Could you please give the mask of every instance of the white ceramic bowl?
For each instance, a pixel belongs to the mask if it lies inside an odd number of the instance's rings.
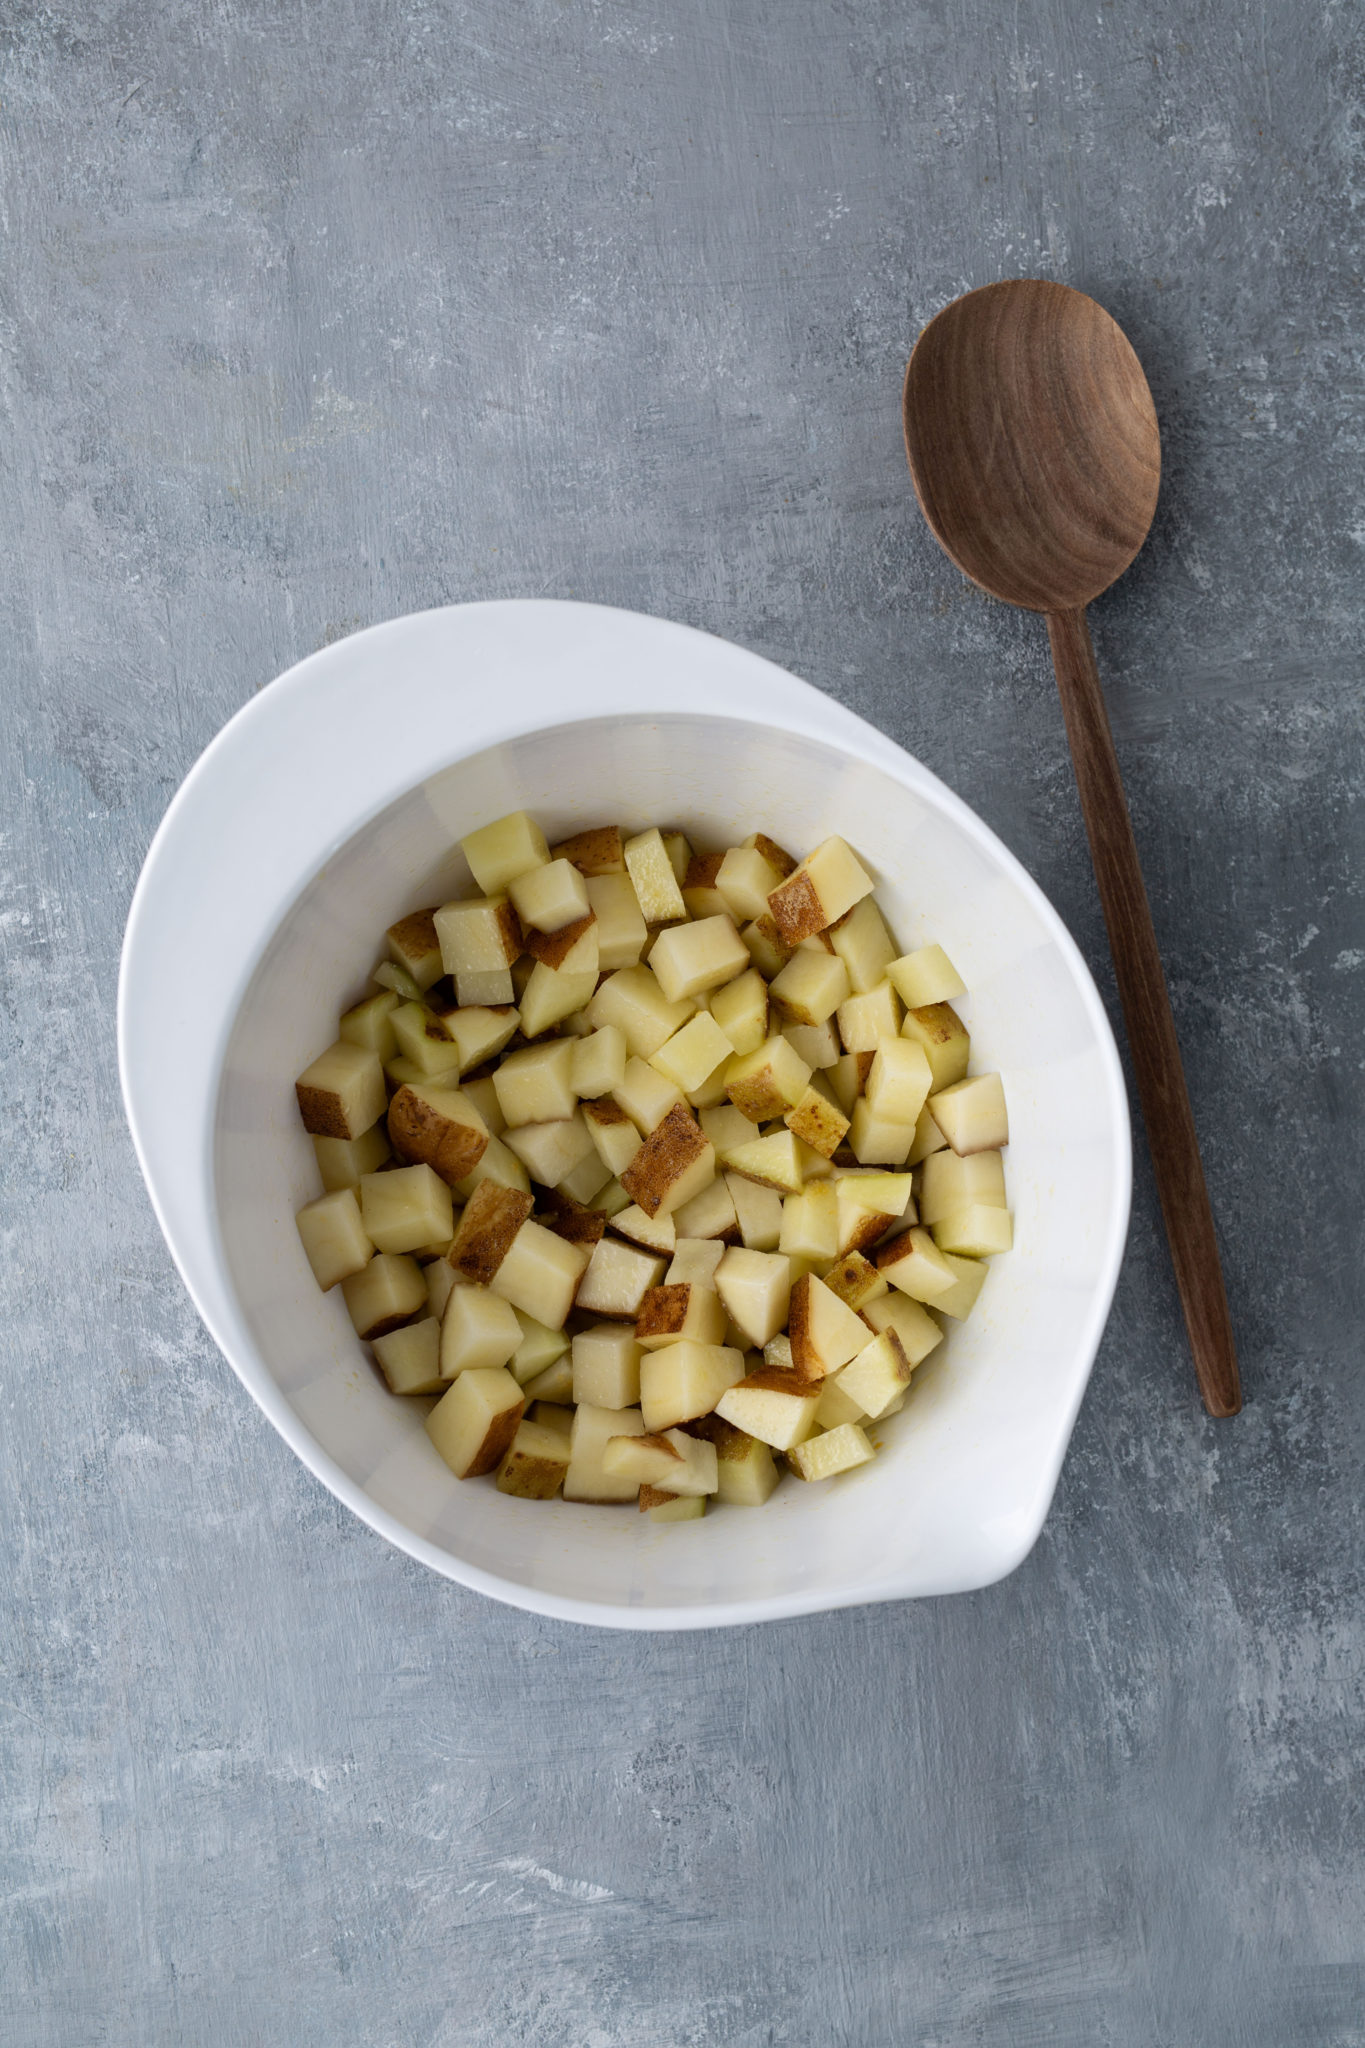
[[[128,1115],[155,1211],[200,1315],[248,1389],[307,1466],[371,1527],[421,1561],[471,1587],[543,1614],[623,1627],[672,1628],[744,1622],[869,1601],[982,1587],[1018,1565],[1039,1534],[1108,1311],[1122,1255],[1130,1193],[1130,1134],[1124,1086],[1107,1018],[1075,945],[1035,884],[978,818],[917,762],[857,718],[762,658],[690,629],[596,606],[537,601],[461,606],[396,620],[311,656],[253,699],[212,743],[175,797],[148,856],[129,917],[119,995],[120,1060]],[[425,1439],[421,1403],[391,1399],[360,1352],[339,1298],[315,1290],[291,1217],[317,1191],[312,1151],[295,1114],[292,1078],[333,1036],[337,1010],[363,991],[382,930],[400,914],[469,882],[455,842],[475,826],[524,806],[556,837],[594,822],[667,823],[718,846],[758,827],[801,851],[838,831],[865,857],[902,944],[943,942],[965,978],[976,1063],[1003,1070],[1012,1126],[1007,1166],[1016,1249],[996,1262],[975,1313],[917,1374],[912,1399],[873,1466],[831,1485],[784,1484],[767,1506],[660,1529],[632,1512],[517,1501],[453,1478]]]

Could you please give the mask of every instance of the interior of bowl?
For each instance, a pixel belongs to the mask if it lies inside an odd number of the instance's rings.
[[[433,1563],[530,1603],[658,1613],[780,1611],[990,1583],[1026,1553],[1042,1522],[1111,1291],[1116,1212],[1126,1206],[1126,1145],[1116,1125],[1113,1049],[1090,981],[1048,907],[969,815],[822,741],[727,719],[683,716],[572,722],[514,739],[447,767],[374,818],[327,861],[275,931],[245,996],[227,1047],[216,1130],[215,1177],[223,1251],[247,1326],[275,1384],[324,1453]],[[798,852],[837,831],[857,845],[902,947],[943,943],[971,990],[959,1006],[972,1031],[975,1065],[1003,1071],[1012,1129],[1007,1168],[1016,1249],[996,1261],[975,1313],[916,1374],[910,1402],[880,1433],[885,1448],[871,1467],[827,1485],[786,1481],[763,1510],[722,1509],[697,1523],[657,1527],[633,1511],[505,1498],[488,1482],[457,1482],[421,1428],[430,1401],[390,1397],[354,1336],[339,1295],[317,1292],[292,1222],[294,1211],[318,1192],[312,1148],[295,1115],[292,1078],[334,1036],[337,1011],[364,991],[386,927],[405,911],[469,889],[459,837],[518,807],[532,811],[552,839],[592,823],[680,826],[698,848],[723,847],[760,828]]]

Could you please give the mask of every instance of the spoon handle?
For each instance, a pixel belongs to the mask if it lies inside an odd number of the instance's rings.
[[[1210,1416],[1231,1417],[1242,1407],[1239,1374],[1213,1220],[1170,1003],[1084,608],[1046,615],[1052,654],[1098,888],[1107,928],[1160,1200],[1198,1381]]]

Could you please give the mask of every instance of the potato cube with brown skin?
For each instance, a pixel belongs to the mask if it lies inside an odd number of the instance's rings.
[[[838,1374],[839,1386],[860,1405],[866,1415],[873,1420],[880,1419],[903,1394],[910,1381],[911,1367],[894,1326],[889,1326],[874,1337]]]
[[[652,925],[683,918],[687,915],[677,876],[658,828],[652,828],[627,840],[623,848],[625,865],[646,923]]]
[[[723,900],[723,906],[738,925],[768,914],[768,896],[785,878],[759,848],[755,847],[733,847],[724,854],[717,867],[716,887]]]
[[[661,1214],[652,1219],[634,1203],[612,1217],[612,1230],[630,1243],[657,1254],[673,1254],[676,1242],[676,1225],[673,1216]]]
[[[634,1123],[609,1095],[597,1100],[584,1102],[582,1106],[583,1117],[591,1139],[601,1159],[611,1174],[618,1176],[630,1165],[642,1142]]]
[[[633,1057],[627,1060],[623,1079],[612,1091],[612,1098],[645,1136],[652,1132],[669,1112],[682,1099],[677,1084],[667,1079],[646,1061]]]
[[[787,1039],[779,1034],[769,1038],[753,1052],[736,1058],[726,1071],[726,1088],[732,1104],[755,1124],[782,1116],[799,1102],[810,1084],[812,1071],[800,1057]]]
[[[716,1404],[716,1414],[739,1429],[778,1450],[786,1451],[809,1438],[815,1426],[815,1414],[820,1398],[820,1387],[790,1372],[765,1366],[740,1380],[722,1395]]]
[[[730,982],[750,966],[748,951],[731,919],[719,915],[667,928],[659,934],[650,952],[649,964],[667,998],[674,1003],[695,997]]]
[[[394,991],[382,989],[379,993],[354,1006],[343,1014],[339,1022],[339,1038],[374,1052],[383,1062],[397,1055],[397,1043],[392,1022],[392,1012],[398,1007],[398,997]]]
[[[874,884],[846,842],[834,835],[823,842],[768,896],[768,908],[785,940],[792,945],[827,928],[873,890]]]
[[[447,903],[438,909],[434,919],[445,974],[455,976],[507,971],[523,950],[522,932],[516,911],[505,894],[489,898],[476,898]]]
[[[605,1235],[593,1249],[578,1292],[578,1306],[596,1315],[627,1319],[633,1324],[646,1294],[662,1277],[666,1260],[658,1253]]]
[[[771,982],[770,995],[773,1007],[786,1023],[810,1027],[824,1023],[849,997],[848,974],[843,962],[836,955],[801,948]]]
[[[639,1512],[648,1514],[651,1522],[662,1524],[687,1522],[704,1518],[708,1505],[708,1498],[702,1496],[692,1497],[678,1496],[663,1490],[641,1485],[639,1492]]]
[[[716,1408],[723,1393],[744,1376],[744,1354],[738,1349],[717,1344],[704,1344],[689,1340],[669,1345],[660,1350],[645,1353],[641,1360],[641,1408],[646,1428],[655,1433],[706,1415]]]
[[[667,1285],[694,1283],[714,1289],[716,1273],[726,1253],[727,1247],[715,1239],[684,1238],[680,1235],[663,1281]]]
[[[603,1455],[603,1469],[612,1476],[633,1477],[639,1485],[664,1489],[676,1497],[700,1497],[717,1493],[718,1483],[716,1449],[711,1443],[675,1428],[658,1434],[630,1435],[609,1439]]]
[[[356,1140],[383,1116],[387,1103],[383,1066],[377,1054],[368,1048],[341,1038],[307,1067],[296,1082],[296,1096],[304,1127],[313,1136]]]
[[[868,992],[886,977],[896,950],[880,911],[872,897],[866,896],[830,930],[829,935],[835,951],[848,972],[850,988],[854,995]]]
[[[894,1331],[909,1366],[912,1370],[944,1340],[942,1327],[921,1303],[898,1291],[892,1291],[865,1304],[861,1312],[864,1320],[878,1334],[889,1329]]]
[[[808,1087],[798,1103],[786,1112],[783,1120],[796,1136],[825,1158],[833,1158],[850,1126],[850,1119],[814,1087]]]
[[[930,1231],[940,1251],[976,1258],[982,1258],[1011,1250],[1013,1242],[1011,1213],[1002,1207],[985,1203],[969,1203],[934,1222]]]
[[[409,914],[388,929],[386,939],[391,960],[409,976],[419,993],[431,987],[444,971],[433,909],[427,908]]]
[[[641,1349],[631,1325],[605,1322],[578,1333],[572,1340],[573,1401],[611,1409],[632,1408],[639,1404]]]
[[[783,1196],[777,1191],[728,1170],[723,1178],[734,1205],[742,1244],[747,1250],[774,1251],[778,1249],[783,1213]]]
[[[906,1162],[914,1134],[914,1121],[899,1121],[874,1114],[865,1096],[855,1103],[848,1136],[850,1147],[856,1159],[863,1165],[901,1165]]]
[[[731,1148],[724,1154],[722,1163],[728,1171],[785,1194],[802,1192],[806,1178],[800,1148],[801,1141],[790,1131],[773,1133],[744,1145]]]
[[[559,858],[527,871],[508,883],[508,895],[521,924],[542,933],[553,934],[588,917],[590,908],[585,879],[576,867],[565,858]]]
[[[926,1105],[916,1124],[914,1137],[906,1165],[914,1166],[946,1148],[947,1142]]]
[[[769,981],[778,973],[791,957],[793,950],[782,937],[771,914],[765,914],[744,926],[741,935],[754,968]]]
[[[548,1403],[569,1403],[572,1399],[572,1368],[570,1355],[566,1352],[564,1356],[524,1386],[528,1401],[535,1401],[538,1407]]]
[[[445,1384],[440,1369],[440,1324],[433,1315],[381,1335],[374,1343],[374,1352],[390,1391],[396,1395],[408,1396],[443,1392]]]
[[[550,850],[552,859],[569,859],[585,877],[621,876],[625,874],[621,833],[617,826],[586,829],[573,835]]]
[[[586,1036],[571,1041],[570,1085],[577,1096],[583,1099],[597,1099],[611,1093],[624,1079],[627,1054],[624,1035],[616,1026],[590,1030]]]
[[[424,1078],[454,1087],[461,1062],[461,1053],[448,1022],[436,1016],[422,1004],[401,1005],[393,1014],[393,1025],[402,1058]],[[406,1070],[401,1078],[408,1079]]]
[[[548,1190],[542,1201],[543,1214],[541,1219],[550,1229],[570,1242],[587,1245],[591,1251],[606,1231],[607,1215],[595,1203],[585,1204],[563,1188]]]
[[[873,1263],[866,1258],[861,1251],[850,1251],[838,1259],[836,1263],[823,1277],[824,1285],[855,1312],[861,1312],[868,1303],[889,1293],[889,1284]]]
[[[885,971],[908,1009],[916,1009],[952,1001],[966,992],[966,985],[942,948],[937,945],[928,945],[892,961]]]
[[[297,1211],[296,1221],[303,1247],[319,1287],[324,1291],[360,1272],[369,1264],[374,1248],[365,1229],[357,1196],[351,1188],[342,1188],[328,1193]]]
[[[656,1285],[646,1293],[636,1319],[635,1338],[643,1351],[655,1351],[683,1341],[719,1345],[725,1337],[725,1314],[718,1296],[712,1288],[692,1282]]]
[[[476,885],[486,897],[506,890],[509,883],[532,868],[548,863],[550,856],[544,833],[525,811],[510,814],[467,836],[460,843]]]
[[[476,1168],[489,1146],[489,1133],[474,1105],[456,1089],[424,1084],[401,1087],[388,1108],[388,1134],[397,1155],[409,1163],[428,1163],[442,1179],[453,1186]]]
[[[878,1248],[875,1261],[883,1275],[892,1285],[916,1300],[935,1303],[951,1291],[956,1277],[944,1254],[935,1246],[928,1231],[922,1227],[912,1227]]]
[[[562,1331],[551,1330],[519,1310],[513,1310],[522,1334],[520,1343],[508,1363],[508,1368],[521,1386],[538,1378],[570,1350],[570,1338]]]
[[[452,1289],[441,1324],[441,1371],[443,1377],[450,1380],[466,1369],[502,1367],[514,1356],[522,1341],[522,1329],[511,1306],[485,1286],[467,1285]]]
[[[990,1269],[985,1261],[943,1251],[939,1254],[953,1276],[953,1285],[933,1300],[933,1310],[959,1320],[965,1319],[975,1304]]]
[[[365,1231],[378,1252],[416,1252],[428,1244],[448,1242],[454,1229],[451,1188],[425,1162],[363,1176],[358,1190]]]
[[[733,1052],[742,1055],[756,1051],[768,1038],[769,999],[767,985],[756,969],[751,968],[711,994],[710,1013],[725,1035]]]
[[[732,1246],[726,1251],[716,1273],[715,1284],[720,1300],[732,1322],[750,1346],[762,1347],[785,1326],[788,1318],[791,1290],[791,1269],[789,1260],[781,1255]]]
[[[694,920],[714,915],[729,915],[729,907],[716,885],[716,877],[724,857],[723,852],[704,855],[694,855],[682,879],[682,896],[688,916]]]
[[[868,1077],[865,1094],[869,1112],[875,1118],[914,1126],[927,1101],[932,1081],[928,1058],[921,1046],[906,1038],[888,1037],[879,1042]]]
[[[634,1202],[650,1216],[677,1210],[716,1176],[715,1150],[704,1137],[691,1111],[678,1103],[649,1135],[620,1180]]]
[[[830,1478],[871,1462],[875,1455],[873,1447],[862,1428],[856,1422],[846,1422],[792,1448],[788,1455],[788,1462],[801,1480],[812,1482]]]
[[[599,937],[599,961],[601,972],[613,972],[639,963],[647,937],[647,927],[629,876],[622,872],[589,877],[587,887],[590,907],[596,918]]]
[[[611,1024],[622,1030],[629,1056],[648,1060],[696,1010],[694,1002],[670,999],[648,964],[620,969],[603,981],[587,1006],[589,1018],[595,1029]]]
[[[314,1137],[312,1142],[323,1187],[329,1192],[347,1188],[357,1188],[362,1176],[376,1171],[391,1155],[385,1125],[378,1121],[356,1139]]]
[[[715,1447],[717,1459],[717,1497],[723,1505],[756,1506],[764,1504],[776,1488],[780,1475],[769,1446],[714,1414],[688,1424],[688,1433],[699,1436]]]
[[[724,1031],[709,1013],[702,1011],[688,1021],[650,1057],[649,1064],[685,1094],[701,1087],[716,1068],[732,1059],[734,1050]]]
[[[521,1030],[527,1038],[535,1038],[587,1006],[597,985],[599,949],[596,923],[585,930],[558,967],[552,968],[541,962],[536,963],[521,994],[520,1009]]]
[[[842,1180],[836,1186],[838,1209],[838,1255],[840,1259],[854,1252],[869,1252],[885,1236],[891,1220],[879,1211],[866,1208],[848,1192]]]
[[[901,1027],[902,1036],[921,1044],[929,1060],[933,1081],[933,1092],[938,1092],[962,1080],[966,1076],[970,1053],[970,1038],[965,1026],[950,1005],[945,1002],[906,1011]]]
[[[674,1222],[680,1236],[695,1239],[717,1239],[738,1236],[738,1220],[733,1199],[723,1178],[718,1176],[689,1201],[681,1205],[674,1213]]]
[[[637,1483],[607,1475],[602,1460],[608,1442],[614,1437],[643,1434],[645,1425],[638,1408],[613,1409],[583,1402],[575,1411],[570,1440],[570,1465],[564,1481],[564,1499],[597,1503],[634,1502],[637,1496]]]
[[[956,1153],[961,1156],[998,1149],[1009,1142],[1008,1120],[1002,1080],[998,1073],[988,1073],[961,1080],[931,1096],[928,1105],[935,1121]]]
[[[798,1194],[788,1194],[784,1201],[779,1251],[790,1258],[823,1264],[836,1258],[839,1250],[837,1188],[835,1183],[824,1181],[811,1184]]]
[[[867,1325],[813,1274],[805,1274],[793,1285],[788,1328],[792,1348],[793,1370],[803,1379],[818,1380],[846,1365],[867,1343]]]
[[[900,1000],[888,981],[881,981],[865,993],[848,997],[838,1008],[836,1017],[842,1043],[849,1053],[874,1053],[882,1041],[896,1036],[901,1028],[902,1011]]]
[[[496,1485],[499,1491],[517,1498],[541,1500],[554,1498],[562,1485],[570,1461],[570,1441],[567,1434],[525,1418],[518,1424],[516,1432],[497,1469]]]
[[[1003,1160],[999,1150],[985,1150],[962,1156],[944,1148],[926,1158],[921,1169],[919,1209],[922,1222],[930,1226],[963,1207],[977,1202],[1005,1209],[1006,1195]]]
[[[491,1284],[493,1291],[549,1328],[562,1328],[591,1255],[587,1247],[571,1244],[531,1219],[523,1223],[504,1257]]]
[[[410,1255],[376,1254],[364,1268],[341,1282],[341,1291],[357,1335],[371,1342],[412,1319],[428,1303],[422,1270]]]
[[[594,933],[594,943],[598,947],[600,963],[600,936],[596,931],[596,919],[590,910],[582,917],[563,926],[550,935],[529,927],[524,932],[526,953],[535,961],[557,971],[563,967],[590,930]],[[581,971],[587,972],[589,953],[577,956]]]
[[[425,1419],[425,1429],[436,1449],[459,1479],[472,1478],[494,1470],[515,1437],[525,1405],[521,1389],[505,1370],[499,1369],[472,1369],[462,1373]]]
[[[491,1283],[521,1226],[530,1216],[533,1205],[531,1194],[486,1180],[475,1187],[463,1212],[447,1257],[449,1265],[471,1283],[486,1286]]]
[[[782,1034],[804,1062],[815,1072],[828,1073],[842,1057],[842,1047],[834,1020],[830,1018],[818,1026],[791,1024],[783,1024]]]
[[[578,1101],[571,1079],[576,1042],[566,1038],[524,1048],[506,1055],[491,1078],[506,1127],[572,1118]]]

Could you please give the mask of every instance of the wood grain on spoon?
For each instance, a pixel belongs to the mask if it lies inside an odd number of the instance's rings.
[[[1230,1416],[1242,1406],[1238,1369],[1214,1226],[1169,999],[1084,609],[1126,569],[1144,542],[1154,514],[1160,477],[1160,443],[1154,405],[1138,359],[1118,325],[1093,300],[1064,286],[1037,280],[1011,280],[967,294],[944,309],[923,331],[907,370],[904,403],[906,446],[916,495],[932,531],[956,565],[982,588],[1005,601],[1046,615],[1054,664],[1172,1257],[1201,1391],[1210,1415]]]

